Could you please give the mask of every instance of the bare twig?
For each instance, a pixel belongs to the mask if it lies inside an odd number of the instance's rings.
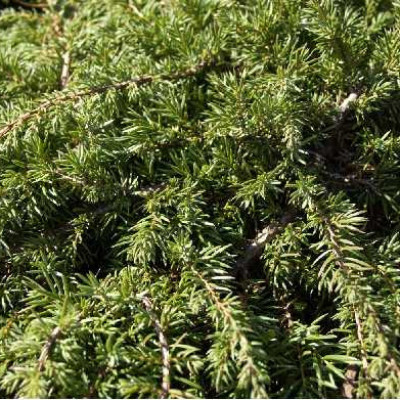
[[[358,370],[356,365],[352,364],[347,368],[345,375],[345,380],[341,388],[341,393],[345,398],[349,398],[349,399],[353,398],[353,392],[355,387],[357,374]]]
[[[61,90],[65,88],[69,80],[70,72],[70,52],[67,50],[62,56],[62,61],[63,61],[60,80],[60,84]]]
[[[59,337],[61,336],[62,332],[61,328],[57,326],[58,327],[54,328],[43,347],[38,361],[38,368],[40,372],[44,371],[46,362],[48,358],[50,352],[53,346]]]
[[[44,371],[46,363],[47,360],[52,349],[56,342],[65,331],[65,326],[63,331],[60,326],[58,326],[53,329],[46,342],[42,348],[42,350],[38,360],[38,368],[40,372]],[[79,324],[83,316],[82,312],[78,314],[77,319],[77,321]]]
[[[348,110],[350,106],[353,102],[357,100],[358,96],[358,94],[353,92],[354,93],[350,93],[350,95],[342,101],[342,102],[339,106],[339,110],[341,113],[341,115],[345,114]]]
[[[167,187],[167,184],[164,182],[153,185],[150,185],[143,187],[133,193],[136,195],[142,197],[146,197],[158,192],[159,192]]]
[[[61,46],[63,48],[61,58],[62,64],[60,78],[60,89],[62,90],[66,87],[69,80],[70,73],[70,69],[71,57],[67,38],[65,38],[65,34],[64,25],[65,22],[62,16],[57,12],[53,17],[53,22],[52,26],[54,34]]]
[[[278,223],[272,223],[266,227],[260,232],[256,236],[247,246],[244,251],[243,255],[237,262],[235,267],[235,271],[236,275],[241,281],[246,280],[248,276],[248,272],[249,268],[255,260],[259,259],[267,243],[271,241],[282,229],[292,221],[294,217],[294,213],[291,210],[283,215]]]
[[[282,308],[284,312],[284,317],[283,321],[282,321],[288,330],[290,330],[293,326],[294,322],[293,317],[291,310],[291,306],[293,302],[294,301],[286,302],[285,300],[285,296],[281,296],[280,300],[283,304]]]
[[[342,126],[342,125],[345,121],[351,104],[355,102],[358,98],[359,94],[352,92],[351,94],[342,101],[338,107],[339,113],[336,117],[334,123],[324,129],[324,132],[329,132],[333,130],[335,130]]]
[[[397,363],[395,359],[392,354],[389,354],[387,357],[390,364],[390,368],[395,372],[399,380],[400,380],[400,368]]]
[[[75,101],[83,97],[90,96],[107,92],[111,90],[122,90],[132,86],[140,87],[156,81],[175,81],[187,78],[195,75],[210,66],[214,64],[214,60],[203,60],[198,64],[185,70],[168,74],[154,75],[156,76],[145,75],[133,78],[126,81],[114,83],[102,86],[97,86],[66,94],[60,92],[56,97],[42,102],[35,108],[23,114],[3,127],[0,131],[0,138],[4,136],[14,129],[20,126],[32,118],[46,111],[53,106],[59,104],[70,101]]]
[[[128,10],[129,10],[141,18],[145,18],[144,17],[143,15],[131,0],[129,0],[128,5]]]
[[[170,390],[170,362],[169,347],[167,339],[162,327],[160,321],[157,316],[153,310],[153,306],[151,301],[148,296],[142,296],[141,300],[145,308],[148,313],[153,324],[158,337],[161,349],[162,359],[162,372],[161,397],[162,399],[167,398]]]

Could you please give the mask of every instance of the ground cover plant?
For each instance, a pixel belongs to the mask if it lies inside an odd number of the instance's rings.
[[[5,397],[213,398],[400,397],[400,217],[400,2],[396,0],[36,0],[1,0],[0,23],[0,396]]]

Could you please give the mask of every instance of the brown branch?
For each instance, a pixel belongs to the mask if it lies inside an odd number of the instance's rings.
[[[144,17],[143,15],[135,5],[129,0],[128,4],[127,6],[129,11],[134,13],[136,15],[143,19]]]
[[[62,93],[55,97],[55,98],[44,101],[35,108],[23,114],[3,127],[0,131],[0,138],[4,136],[15,128],[20,126],[32,118],[47,110],[53,106],[59,104],[69,101],[75,101],[83,97],[90,96],[107,92],[111,90],[122,90],[132,86],[140,87],[157,81],[176,81],[190,77],[195,75],[214,64],[214,60],[203,60],[198,64],[185,70],[168,74],[154,75],[156,76],[145,75],[133,78],[126,81],[119,82],[101,86],[97,86],[66,94]]]
[[[350,105],[356,101],[359,96],[359,94],[352,92],[351,94],[342,101],[338,107],[339,114],[337,115],[333,124],[325,128],[324,131],[326,133],[337,129],[342,126],[346,119],[346,117],[350,108]]]
[[[38,361],[38,368],[40,372],[44,371],[46,362],[50,353],[51,350],[58,338],[61,336],[62,332],[61,328],[57,326],[58,327],[54,328],[46,342],[43,347]]]
[[[243,255],[237,262],[235,268],[235,275],[240,281],[247,280],[249,269],[251,265],[255,262],[255,260],[259,259],[267,243],[269,242],[280,232],[293,220],[294,216],[293,211],[289,211],[283,215],[278,223],[272,223],[259,232],[256,236],[247,246],[244,251]]]
[[[63,50],[61,57],[62,64],[61,68],[60,81],[60,90],[63,90],[66,86],[69,80],[70,72],[70,52],[68,46],[68,41],[65,37],[64,20],[60,13],[56,13],[53,17],[53,22],[52,26],[54,34],[61,46]]]
[[[62,56],[62,60],[63,62],[62,67],[60,80],[60,84],[61,90],[65,88],[69,80],[70,72],[70,52],[67,50]]]
[[[342,396],[349,399],[353,398],[353,392],[355,387],[357,374],[358,370],[356,365],[352,364],[347,368],[345,375],[345,380],[341,388],[341,392]]]
[[[390,361],[390,367],[396,374],[399,380],[400,380],[400,368],[397,363],[395,359],[392,354],[390,354],[387,356],[389,363]]]
[[[40,372],[44,371],[46,362],[53,347],[56,342],[64,332],[63,331],[59,326],[56,326],[52,331],[46,342],[42,348],[42,350],[38,360],[38,368]],[[83,316],[83,312],[80,312],[77,317],[77,321],[79,324]],[[65,332],[65,328],[64,326],[64,330]]]
[[[350,93],[350,95],[342,101],[342,102],[339,106],[339,110],[342,116],[347,112],[351,104],[355,102],[353,101],[356,101],[359,95],[358,94],[353,92],[354,93]]]
[[[152,303],[149,297],[143,296],[141,300],[145,308],[148,313],[153,324],[158,337],[161,349],[162,359],[162,372],[161,395],[161,399],[167,398],[170,390],[170,362],[169,347],[167,339],[162,327],[160,321],[157,316],[154,312]]]
[[[282,321],[286,328],[290,331],[293,326],[294,322],[293,316],[291,310],[291,308],[293,301],[289,302],[285,300],[285,295],[281,296],[280,301],[283,303],[282,308],[284,312],[284,316],[283,321]]]
[[[133,192],[134,195],[142,197],[147,197],[151,195],[159,192],[166,188],[168,185],[164,182],[156,184],[146,186],[141,188],[136,191]]]

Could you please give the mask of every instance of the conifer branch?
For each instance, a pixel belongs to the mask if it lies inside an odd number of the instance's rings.
[[[123,90],[132,86],[140,87],[157,81],[177,81],[194,76],[214,64],[216,60],[202,60],[199,64],[184,70],[167,74],[153,75],[155,76],[145,75],[141,76],[124,81],[101,86],[97,86],[66,94],[60,93],[52,99],[44,101],[33,109],[21,115],[17,118],[3,127],[0,131],[0,138],[4,136],[14,129],[20,126],[32,118],[46,111],[53,106],[58,105],[65,102],[78,100],[84,97],[102,94],[111,90]]]
[[[347,276],[350,276],[350,272],[345,262],[345,257],[340,246],[333,228],[331,222],[328,217],[322,216],[324,222],[330,239],[330,243],[332,243],[332,249],[335,256],[337,265],[345,272]],[[360,344],[360,349],[364,375],[367,380],[368,378],[368,368],[367,353],[365,347],[365,343],[363,335],[361,322],[359,312],[353,303],[354,311],[354,315],[356,327],[357,337]]]
[[[360,350],[363,374],[367,381],[371,381],[368,370],[369,367],[367,350],[366,349],[362,323],[358,307],[353,302],[353,310],[356,327],[357,338],[360,344]],[[323,219],[326,224],[330,239],[333,246],[333,251],[335,255],[337,264],[345,271],[348,276],[350,276],[350,272],[345,264],[344,255],[337,240],[336,235],[332,227],[328,218],[323,217]],[[356,375],[354,372],[357,366],[350,365],[346,372],[346,380],[342,387],[342,391],[346,396],[352,396],[352,380],[354,380]],[[395,359],[389,350],[386,357],[389,362],[389,368],[393,370],[400,379],[400,369]],[[370,315],[374,317],[377,327],[377,331],[384,336],[384,330],[380,323],[378,315],[372,305],[369,305],[370,311]]]
[[[53,329],[53,330],[47,340],[42,349],[38,362],[38,368],[40,372],[44,371],[46,362],[50,353],[51,350],[58,338],[61,336],[62,332],[61,328],[58,326]]]
[[[365,347],[365,343],[362,323],[359,312],[353,304],[354,312],[354,317],[356,325],[357,338],[360,344],[362,368],[365,378],[369,381],[370,379],[368,371],[369,366],[367,358],[367,352]],[[353,398],[353,393],[355,385],[355,381],[357,374],[357,365],[352,364],[347,368],[345,376],[346,378],[342,386],[341,391],[342,395],[347,398]],[[388,369],[392,370],[396,375],[399,380],[400,378],[400,369],[392,353],[388,349],[386,357],[388,364]],[[384,330],[374,309],[371,309],[370,317],[371,315],[373,317],[377,326],[377,331],[384,336]]]
[[[286,331],[287,331],[289,335],[293,332],[294,324],[294,320],[293,315],[291,309],[294,300],[290,301],[287,301],[286,296],[282,295],[279,300],[282,304],[282,309],[284,312],[282,322]],[[297,342],[296,346],[297,356],[299,361],[299,365],[300,373],[303,384],[306,380],[306,374],[304,369],[303,356],[303,350],[301,344]]]
[[[204,276],[194,268],[192,267],[192,271],[195,275],[202,283],[206,289],[216,307],[224,316],[229,322],[232,326],[236,328],[236,322],[232,315],[231,311],[227,308],[223,301],[221,301],[220,297],[217,293],[212,286]],[[246,340],[245,336],[243,340],[247,342],[247,338]]]
[[[360,347],[361,355],[362,365],[364,376],[367,380],[368,378],[368,368],[367,353],[365,347],[365,343],[363,334],[362,325],[359,313],[354,306],[354,317],[355,319],[357,336],[360,343]]]
[[[388,368],[393,371],[400,380],[400,368],[395,358],[390,350],[388,348],[386,358],[389,363]],[[383,336],[385,335],[384,329],[381,322],[379,317],[374,309],[371,309],[371,313],[370,314],[374,319],[376,326],[378,332]],[[396,310],[397,312],[397,308],[396,306]]]
[[[152,302],[148,296],[142,296],[141,300],[145,308],[148,313],[156,331],[160,345],[161,349],[162,359],[162,375],[161,394],[161,398],[164,399],[168,397],[170,389],[170,360],[169,347],[166,335],[163,329],[160,321],[154,311],[153,308]]]
[[[38,360],[38,371],[43,372],[45,368],[46,364],[47,361],[51,351],[58,340],[64,332],[65,330],[63,331],[60,326],[56,326],[52,331],[42,348],[41,353]],[[83,316],[82,312],[77,316],[77,320],[79,324]]]
[[[279,222],[274,222],[262,229],[250,243],[246,247],[242,256],[240,257],[235,266],[235,274],[240,281],[247,280],[249,269],[254,262],[259,259],[267,243],[268,243],[292,221],[294,217],[294,212],[292,210],[285,213],[281,218]]]
[[[192,264],[190,267],[192,272],[202,284],[210,297],[212,303],[223,317],[223,326],[228,326],[229,333],[234,337],[230,341],[230,346],[236,347],[237,343],[240,347],[239,352],[239,358],[238,362],[243,365],[239,365],[240,374],[247,373],[254,378],[254,381],[252,389],[258,393],[255,397],[267,398],[267,394],[263,386],[264,386],[265,382],[263,382],[261,372],[252,353],[252,344],[248,339],[246,333],[248,333],[252,330],[245,323],[244,327],[234,316],[232,307],[230,302],[226,302],[222,299],[214,286],[203,274],[196,270]],[[233,355],[233,348],[231,348],[229,352]]]
[[[321,216],[327,230],[330,241],[332,245],[332,249],[335,256],[337,265],[349,275],[349,270],[345,262],[345,257],[339,244],[336,234],[329,218],[320,213]]]

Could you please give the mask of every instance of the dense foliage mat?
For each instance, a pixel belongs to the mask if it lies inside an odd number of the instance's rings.
[[[3,0],[0,15],[0,396],[14,397],[400,397],[400,113],[400,0],[42,0]]]

